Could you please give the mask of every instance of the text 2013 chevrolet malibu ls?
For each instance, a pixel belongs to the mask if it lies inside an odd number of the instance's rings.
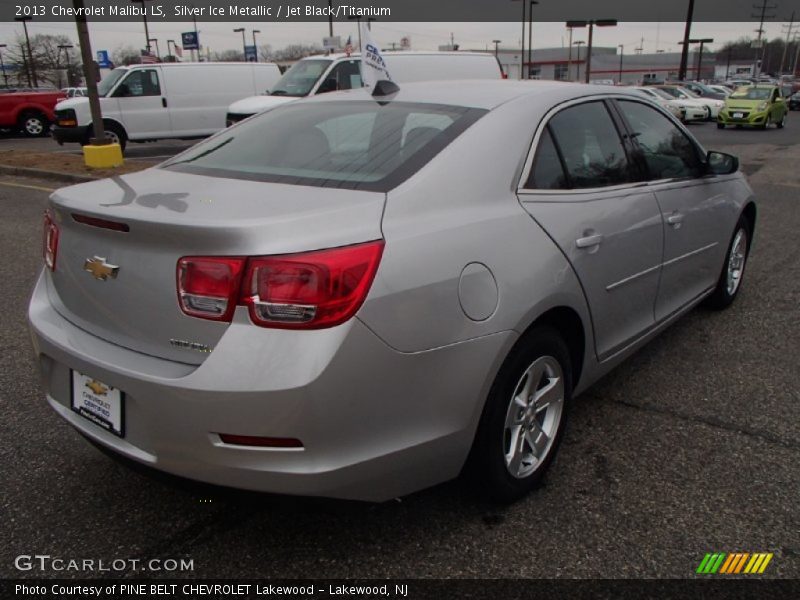
[[[157,469],[202,481],[255,490],[383,501],[469,472],[482,488],[503,501],[519,497],[535,485],[555,455],[571,399],[701,300],[720,308],[731,303],[739,292],[755,223],[755,199],[734,157],[704,150],[672,116],[642,97],[610,88],[539,82],[480,82],[417,83],[377,99],[364,90],[326,95],[276,108],[219,134],[158,167],[140,173],[62,189],[53,194],[45,216],[44,267],[30,303],[29,318],[48,403],[75,428],[102,447]]]

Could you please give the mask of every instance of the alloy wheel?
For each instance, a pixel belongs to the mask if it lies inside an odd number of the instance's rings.
[[[747,233],[744,228],[740,228],[737,232],[732,243],[727,268],[727,292],[729,296],[735,295],[741,283],[747,252]]]

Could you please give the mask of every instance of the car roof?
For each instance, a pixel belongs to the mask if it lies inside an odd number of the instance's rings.
[[[523,81],[497,80],[454,80],[438,82],[429,81],[425,82],[402,83],[398,93],[382,98],[374,98],[366,88],[356,89],[342,92],[318,95],[304,100],[306,102],[320,102],[342,100],[378,100],[460,106],[490,110],[515,99],[526,97],[538,100],[547,105],[552,105],[571,99],[592,96],[606,95],[610,93],[638,97],[629,91],[612,86],[538,80]]]

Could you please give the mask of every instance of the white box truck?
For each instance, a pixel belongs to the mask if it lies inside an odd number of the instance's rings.
[[[227,107],[235,100],[273,86],[281,77],[279,67],[273,63],[220,63],[173,63],[135,65],[113,69],[99,84],[100,104],[107,136],[124,147],[128,141],[139,142],[170,138],[189,139],[208,136],[224,128]],[[70,142],[84,144],[88,143],[93,134],[88,98],[71,98],[56,104],[53,136],[59,144]]]

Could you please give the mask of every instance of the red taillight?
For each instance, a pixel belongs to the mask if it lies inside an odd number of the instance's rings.
[[[266,327],[293,329],[317,329],[335,326],[349,320],[358,310],[367,296],[381,258],[384,244],[382,240],[363,244],[300,254],[249,258],[240,302],[248,306],[251,319],[255,324]]]
[[[51,272],[55,271],[58,245],[59,235],[59,230],[49,211],[45,211],[44,215],[43,232],[43,256],[46,266]]]
[[[237,302],[248,307],[251,320],[258,326],[289,329],[318,329],[336,326],[350,319],[364,302],[373,280],[382,254],[384,244],[381,240],[363,244],[298,254],[257,257],[184,257],[179,260],[177,269],[178,295],[181,308],[187,315],[220,321],[231,321]]]
[[[238,257],[184,257],[179,260],[177,269],[178,295],[181,308],[187,315],[218,321],[231,321],[241,285],[241,277],[246,259]]]

